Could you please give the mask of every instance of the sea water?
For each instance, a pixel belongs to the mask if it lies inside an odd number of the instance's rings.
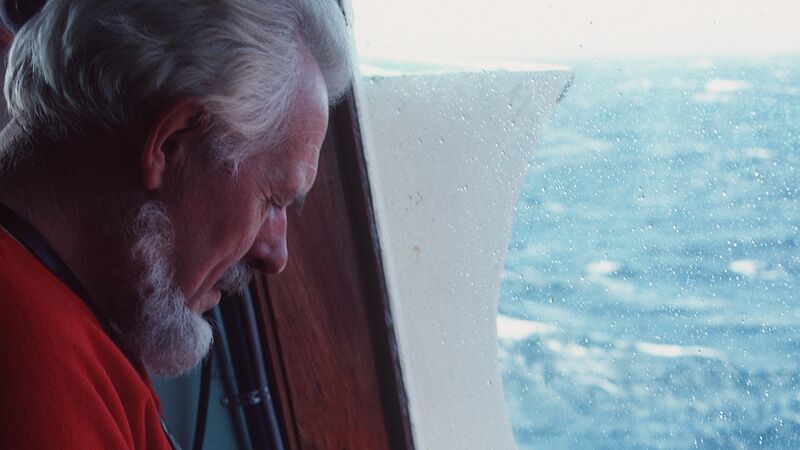
[[[514,432],[521,449],[677,449],[800,448],[800,138],[800,57],[714,60],[708,59],[625,60],[573,65],[576,80],[543,132],[520,198],[504,274],[498,320],[503,381]]]

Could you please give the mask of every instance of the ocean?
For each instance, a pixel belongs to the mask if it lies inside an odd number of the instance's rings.
[[[499,355],[511,422],[520,449],[800,449],[800,129],[800,57],[773,58],[628,60],[574,63],[575,81],[543,131],[518,203],[502,286],[498,315]]]

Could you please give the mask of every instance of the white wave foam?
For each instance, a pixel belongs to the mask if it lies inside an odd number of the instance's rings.
[[[706,82],[704,91],[696,93],[692,96],[693,101],[697,103],[726,103],[731,101],[733,93],[750,88],[751,84],[745,80],[722,79],[713,79]]]
[[[637,351],[643,353],[653,356],[667,358],[692,357],[699,357],[713,359],[720,359],[724,358],[724,354],[717,350],[711,348],[698,346],[684,346],[665,344],[661,344],[642,342],[638,342],[634,345]]]
[[[618,280],[605,279],[602,283],[603,286],[610,295],[626,300],[630,300],[634,298],[636,294],[636,288],[632,283]]]
[[[624,389],[623,389],[616,384],[609,380],[601,377],[583,375],[574,377],[575,382],[578,383],[589,386],[593,386],[603,390],[608,394],[615,397],[623,397],[625,393]]]
[[[534,335],[541,335],[554,333],[560,331],[557,327],[549,324],[508,317],[503,315],[497,315],[497,328],[498,338],[506,340],[522,340]]]
[[[759,261],[747,259],[743,259],[741,260],[736,260],[729,263],[728,268],[730,271],[746,277],[753,278],[759,269],[760,263]]]
[[[587,274],[587,279],[602,286],[610,295],[628,300],[633,298],[636,293],[636,289],[634,285],[627,281],[611,279],[609,276],[618,271],[622,267],[618,262],[607,260],[599,260],[586,265],[585,270]]]
[[[744,80],[722,79],[711,79],[705,85],[705,92],[714,94],[715,93],[727,93],[739,91],[747,89],[751,87],[750,83]]]
[[[695,296],[689,296],[687,297],[678,298],[668,304],[673,307],[678,307],[698,311],[712,310],[721,308],[724,304],[724,303],[717,299],[713,299]]]
[[[558,202],[552,201],[548,201],[544,202],[543,207],[549,212],[554,214],[558,214],[563,213],[565,209],[564,205]]]
[[[593,138],[567,128],[554,128],[548,131],[548,138],[552,144],[537,148],[537,156],[540,160],[551,157],[558,158],[559,160],[570,155],[580,155],[610,151],[614,148],[612,143],[599,139]]]
[[[585,269],[588,275],[604,276],[609,275],[615,272],[621,268],[620,264],[614,261],[606,260],[601,260],[590,263],[585,266]]]
[[[738,260],[734,260],[728,264],[728,270],[738,275],[753,279],[772,280],[776,280],[784,277],[786,274],[782,267],[773,267],[762,261],[751,259],[742,259]]]
[[[768,149],[759,147],[752,148],[748,148],[743,150],[744,157],[755,159],[764,160],[768,160],[772,159],[773,155],[772,151]]]

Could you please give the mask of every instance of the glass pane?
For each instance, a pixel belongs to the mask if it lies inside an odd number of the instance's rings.
[[[506,265],[499,316],[505,389],[517,440],[521,448],[800,448],[800,368],[798,358],[800,322],[798,230],[800,223],[800,132],[800,57],[757,59],[678,58],[575,63],[576,81],[539,145],[522,194]]]
[[[388,70],[409,69],[408,58],[434,65],[491,60],[566,64],[575,71],[574,83],[542,134],[520,197],[504,270],[497,321],[505,396],[517,444],[521,449],[800,448],[800,299],[797,290],[800,273],[800,177],[800,34],[797,30],[800,4],[788,0],[724,1],[565,0],[553,3],[512,0],[444,2],[426,1],[380,2],[354,1],[356,35],[362,59]]]

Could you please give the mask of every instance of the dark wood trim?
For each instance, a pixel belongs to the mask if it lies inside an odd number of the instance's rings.
[[[341,140],[340,147],[352,150],[339,152],[342,167],[347,171],[342,178],[358,184],[351,187],[354,209],[351,213],[356,220],[357,235],[370,237],[361,241],[361,253],[364,260],[366,276],[365,281],[374,301],[367,302],[370,317],[377,369],[388,430],[393,449],[412,449],[413,445],[407,399],[399,357],[380,245],[380,240],[376,224],[375,213],[358,117],[357,106],[351,94],[341,108],[337,109],[336,124],[339,128],[335,131]]]
[[[405,395],[392,324],[369,185],[354,101],[351,96],[333,111],[327,137],[323,146],[317,183],[309,195],[302,215],[289,217],[289,264],[283,274],[257,280],[255,284],[268,356],[274,395],[288,449],[412,449],[413,445]]]

